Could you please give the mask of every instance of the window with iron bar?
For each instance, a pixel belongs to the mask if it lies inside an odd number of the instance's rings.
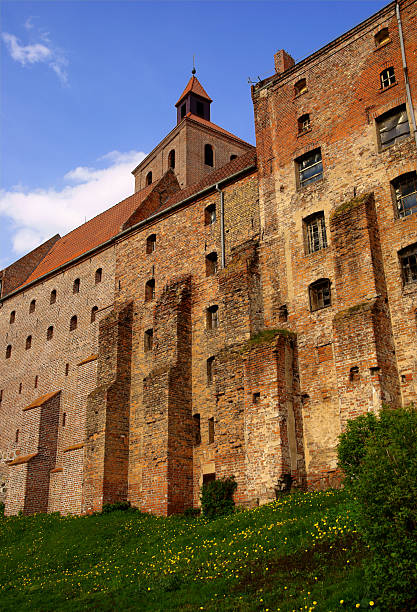
[[[404,284],[408,284],[417,282],[417,243],[400,251],[399,254],[401,264],[403,279]]]
[[[399,177],[392,182],[392,186],[394,191],[399,217],[404,217],[413,214],[417,212],[417,172],[410,172]]]
[[[320,212],[313,215],[305,219],[305,226],[307,241],[307,253],[312,253],[327,247],[327,240],[324,213]]]

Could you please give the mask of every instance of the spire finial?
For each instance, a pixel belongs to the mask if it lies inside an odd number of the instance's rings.
[[[194,75],[196,74],[195,61],[195,55],[193,55],[193,65],[192,74]]]

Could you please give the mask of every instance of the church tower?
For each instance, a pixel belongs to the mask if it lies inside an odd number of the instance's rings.
[[[193,74],[178,101],[175,105],[177,109],[177,124],[181,122],[186,115],[190,113],[205,120],[210,121],[210,107],[212,100],[208,95],[195,75],[195,69],[193,69]]]

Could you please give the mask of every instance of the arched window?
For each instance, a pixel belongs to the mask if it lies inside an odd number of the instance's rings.
[[[77,316],[75,315],[71,317],[70,324],[70,331],[74,331],[77,327]]]
[[[237,155],[236,154],[232,154],[231,156],[230,154],[230,161],[232,161],[237,158]]]
[[[152,171],[150,171],[146,176],[145,182],[146,180],[146,185],[148,186],[152,184]]]
[[[29,335],[26,340],[26,350],[29,350],[31,347],[32,341],[32,337],[33,336]]]
[[[9,323],[12,324],[15,322],[15,315],[16,315],[15,311],[12,311],[10,314],[10,318]]]
[[[97,284],[101,282],[102,280],[102,268],[98,268],[95,273],[95,284]]]
[[[35,311],[36,305],[36,301],[34,298],[30,303],[29,309],[29,313],[33,313]]]
[[[209,205],[205,208],[205,225],[210,225],[216,222],[216,206],[214,203]]]
[[[146,243],[146,253],[149,254],[155,251],[156,247],[156,234],[152,234],[147,238]]]
[[[218,259],[217,254],[216,252],[212,252],[206,256],[206,276],[210,276],[216,274],[218,270]]]
[[[384,69],[380,74],[381,86],[382,90],[392,85],[396,82],[395,72],[393,67],[391,67]]]
[[[151,279],[146,282],[145,289],[145,301],[147,302],[153,300],[155,297],[155,279]]]
[[[96,306],[94,306],[91,311],[91,323],[95,322],[96,318],[96,314],[98,311],[98,307]]]
[[[214,163],[214,156],[213,149],[212,145],[208,144],[206,144],[204,148],[204,161],[205,165],[212,167],[213,167]]]
[[[389,31],[388,27],[384,27],[374,36],[375,46],[378,47],[390,41]]]
[[[172,169],[175,169],[175,150],[173,149],[169,152],[168,159],[168,167]]]
[[[331,306],[331,296],[330,279],[320,279],[309,286],[310,307],[311,311],[315,311],[321,309]]]
[[[47,330],[47,341],[52,340],[53,336],[54,329],[53,326],[49,326]]]
[[[51,291],[50,298],[50,303],[51,305],[55,303],[56,303],[57,293],[57,292],[55,289]]]
[[[79,293],[80,289],[80,279],[78,278],[74,280],[73,287],[73,294]]]
[[[298,133],[301,134],[309,130],[310,128],[310,118],[309,114],[304,114],[298,118]]]
[[[306,80],[304,77],[295,83],[294,88],[294,92],[296,96],[301,95],[301,94],[306,92],[307,90],[307,85]]]
[[[145,331],[144,338],[144,351],[147,352],[152,350],[153,348],[153,329],[149,329]]]
[[[6,359],[9,359],[11,357],[12,347],[11,345],[8,345],[6,349]]]

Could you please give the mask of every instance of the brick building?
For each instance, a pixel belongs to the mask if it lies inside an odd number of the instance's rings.
[[[52,511],[79,513],[100,509],[103,503],[127,499],[144,510],[166,515],[198,504],[201,483],[233,474],[238,482],[236,502],[258,504],[272,499],[284,481],[317,489],[337,484],[335,445],[347,419],[389,403],[393,407],[416,401],[417,265],[417,106],[417,1],[405,0],[388,6],[298,64],[283,50],[275,55],[275,74],[252,87],[256,134],[256,149],[210,121],[210,99],[194,74],[177,103],[177,125],[134,171],[136,193],[62,238],[56,236],[1,272],[0,346],[0,497],[6,501],[6,513]]]

